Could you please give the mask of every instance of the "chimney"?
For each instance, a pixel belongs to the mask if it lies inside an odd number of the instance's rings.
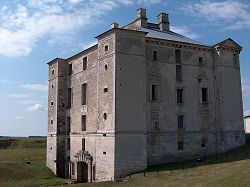
[[[147,26],[147,22],[146,9],[140,8],[138,9],[137,10],[137,19],[136,19],[139,24],[140,27],[146,28]]]
[[[119,28],[119,24],[117,23],[112,23],[111,25],[111,29],[118,28]]]
[[[169,24],[170,26],[168,14],[164,13],[160,13],[157,17],[158,23],[160,30],[165,31],[170,31],[170,29]]]

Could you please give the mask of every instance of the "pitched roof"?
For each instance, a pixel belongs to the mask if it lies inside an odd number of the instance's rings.
[[[156,29],[140,28],[139,31],[143,31],[149,33],[145,35],[147,36],[146,37],[161,39],[163,39],[168,40],[181,42],[193,44],[203,45],[205,45],[201,43],[184,36],[179,34],[172,31],[163,31]]]

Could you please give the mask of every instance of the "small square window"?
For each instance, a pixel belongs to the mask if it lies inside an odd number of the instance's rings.
[[[105,45],[105,51],[106,53],[109,49],[109,45]]]
[[[102,153],[106,155],[106,152],[104,152]]]
[[[106,134],[103,134],[104,137],[106,137]]]
[[[199,57],[199,63],[202,63],[203,62],[203,58],[201,57]]]
[[[202,142],[201,147],[206,147],[205,143],[203,143]]]
[[[104,88],[104,93],[107,93],[108,92],[108,88]]]

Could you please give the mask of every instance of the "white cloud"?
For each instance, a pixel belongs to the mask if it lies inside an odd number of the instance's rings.
[[[25,105],[33,105],[37,103],[39,101],[35,100],[19,100],[21,101],[17,101],[17,103]]]
[[[183,6],[181,9],[189,15],[196,16],[194,17],[204,18],[211,23],[214,23],[225,29],[236,29],[249,28],[250,26],[250,8],[249,10],[250,5],[239,1],[227,0],[223,0],[225,1],[216,1],[218,2],[210,1],[200,1],[196,3]]]
[[[20,98],[18,99],[23,98],[27,98],[30,96],[27,94],[9,94],[9,96],[15,98]]]
[[[15,84],[15,82],[7,80],[0,80],[0,83],[5,84]]]
[[[160,3],[160,0],[139,0],[135,1],[127,0],[124,1],[120,0],[47,0],[28,0],[21,4],[17,4],[16,7],[4,6],[0,9],[0,56],[15,57],[26,56],[30,54],[38,41],[47,36],[53,38],[54,36],[71,35],[80,28],[97,22],[101,16],[115,8],[126,5],[128,6],[136,3],[148,5],[153,4]]]
[[[45,107],[43,105],[39,104],[34,104],[36,105],[33,105],[27,108],[27,110],[31,112],[36,111],[45,111]]]
[[[46,84],[22,84],[24,85],[20,85],[20,87],[30,89],[36,91],[47,91],[48,89],[48,85]]]
[[[194,32],[193,32],[188,28],[185,26],[171,26],[170,28],[172,31],[185,36],[190,38],[195,39],[199,38],[200,36]]]
[[[19,120],[23,120],[25,118],[22,116],[16,116],[16,119]]]

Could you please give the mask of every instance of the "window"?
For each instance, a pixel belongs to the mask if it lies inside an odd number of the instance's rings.
[[[67,140],[66,144],[67,148],[67,150],[70,150],[70,138],[65,139]]]
[[[52,75],[56,74],[55,73],[55,70],[52,70]]]
[[[108,88],[104,88],[104,93],[107,93],[108,92]]]
[[[67,122],[66,126],[67,125],[66,131],[67,135],[69,135],[71,130],[71,119],[72,118],[68,117],[67,118],[66,124]]]
[[[81,121],[82,127],[82,131],[86,131],[86,115],[82,115]]]
[[[69,76],[72,75],[72,64],[69,64],[68,67],[68,74]]]
[[[53,102],[51,102],[51,106],[53,106]]]
[[[178,141],[178,150],[183,150],[183,141]]]
[[[239,55],[237,54],[233,54],[233,59],[234,63],[238,63]]]
[[[183,89],[177,89],[177,94],[176,92],[177,96],[177,103],[183,103]]]
[[[152,129],[157,131],[160,130],[159,121],[159,112],[155,112],[157,111],[151,113],[151,119]]]
[[[83,138],[82,141],[82,151],[85,151],[85,138]]]
[[[54,87],[52,84],[51,86],[52,90]]]
[[[180,65],[176,65],[176,80],[178,81],[182,81],[182,66]]]
[[[104,152],[102,153],[106,155],[106,152]]]
[[[179,115],[178,118],[178,129],[183,129],[183,115]]]
[[[176,49],[175,52],[175,62],[179,64],[181,63],[181,51],[178,49]]]
[[[83,83],[85,84],[82,84],[82,91],[81,89],[82,97],[82,105],[86,105],[87,89],[87,83]]]
[[[199,57],[199,63],[202,63],[203,62],[203,58],[201,57]]]
[[[105,70],[109,69],[108,68],[108,65],[107,64],[104,66]]]
[[[84,57],[83,60],[83,70],[86,70],[87,68],[87,57]]]
[[[51,125],[53,125],[53,120],[49,121],[51,122]]]
[[[104,120],[108,119],[107,118],[107,114],[105,112],[103,115]]]
[[[71,174],[74,175],[75,175],[75,163],[73,161],[71,164]]]
[[[68,88],[67,95],[68,99],[67,97],[67,108],[71,108],[71,106],[72,100],[71,102],[72,98],[72,88]]]
[[[105,51],[106,53],[109,49],[109,46],[107,45],[105,45]]]
[[[158,96],[157,98],[158,94],[158,86],[156,84],[152,84],[151,87],[151,101],[157,101],[158,100]]]
[[[205,143],[201,143],[201,147],[205,147]]]
[[[158,60],[157,55],[157,51],[153,51],[153,60],[156,61]]]
[[[207,88],[202,88],[202,102],[204,103],[208,102],[208,99]]]

